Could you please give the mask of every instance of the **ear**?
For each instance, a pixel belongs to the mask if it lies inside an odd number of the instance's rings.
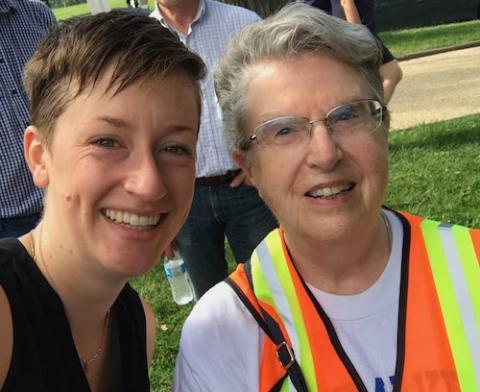
[[[248,158],[247,155],[248,152],[239,149],[235,149],[233,152],[233,157],[236,163],[242,170],[248,183],[254,186],[256,186],[254,178],[253,179],[250,163]]]
[[[32,174],[33,180],[36,186],[42,188],[46,188],[49,182],[49,179],[47,167],[47,159],[49,155],[48,147],[47,147],[44,135],[34,126],[28,126],[24,134],[24,156],[28,166]]]

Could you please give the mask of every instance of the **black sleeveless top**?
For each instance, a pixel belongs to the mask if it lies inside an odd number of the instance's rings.
[[[0,243],[0,284],[5,291],[11,307],[14,338],[12,359],[2,392],[88,392],[90,389],[77,354],[67,318],[61,300],[41,273],[36,264],[19,241],[15,239],[2,239]],[[138,392],[149,391],[149,385],[146,346],[146,322],[142,304],[136,292],[127,283],[111,309],[112,319],[117,321],[118,338],[121,343],[120,351],[121,355],[120,386],[119,391]]]

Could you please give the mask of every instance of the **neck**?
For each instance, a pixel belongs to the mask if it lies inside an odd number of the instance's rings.
[[[330,293],[340,295],[353,295],[364,291],[374,284],[384,270],[390,255],[390,237],[389,230],[380,214],[374,220],[372,224],[357,229],[353,232],[346,233],[334,240],[330,239],[323,241],[317,238],[293,235],[285,228],[285,240],[291,256],[301,276],[313,286]]]
[[[72,330],[90,325],[101,323],[110,308],[118,296],[126,281],[120,281],[109,278],[107,273],[93,260],[89,261],[79,253],[79,250],[67,243],[57,244],[51,242],[52,235],[43,235],[43,220],[33,231],[20,239],[33,258],[41,272],[61,299],[71,326]]]
[[[163,4],[158,0],[157,5],[159,11],[162,15],[168,25],[172,27],[179,32],[185,35],[187,34],[191,24],[196,15],[199,5],[199,0],[188,0],[186,1],[180,3],[182,4],[166,5]]]
[[[60,298],[63,304],[75,346],[86,376],[92,390],[116,390],[105,386],[111,384],[118,370],[117,352],[112,356],[110,342],[115,323],[114,314],[110,314],[110,309],[127,281],[110,276],[97,260],[89,259],[81,253],[81,249],[77,247],[78,241],[69,241],[69,237],[62,237],[57,231],[47,229],[58,225],[48,226],[48,218],[46,214],[42,221],[32,232],[19,239],[29,252],[36,263],[39,269]],[[104,364],[108,356],[108,367]]]

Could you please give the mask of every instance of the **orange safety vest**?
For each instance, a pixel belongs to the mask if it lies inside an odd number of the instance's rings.
[[[469,392],[480,391],[480,231],[454,225],[443,224],[408,214],[397,214],[402,223],[404,232],[399,300],[396,370],[393,382],[395,391],[460,391]],[[278,324],[288,346],[294,352],[309,391],[363,391],[367,390],[339,341],[330,320],[308,289],[289,256],[281,229],[276,229],[269,234],[256,249],[246,266],[240,265],[229,278],[237,292],[248,308],[273,320]],[[265,336],[259,371],[259,391],[264,392],[276,390],[293,391],[286,370],[277,359],[279,346]]]

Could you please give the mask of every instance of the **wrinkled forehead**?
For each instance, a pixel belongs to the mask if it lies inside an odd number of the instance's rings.
[[[368,83],[358,70],[349,64],[333,56],[326,51],[311,53],[304,53],[283,58],[268,58],[251,65],[245,80],[245,88],[244,92],[246,99],[248,116],[260,116],[260,120],[266,120],[270,117],[285,115],[304,115],[296,112],[315,106],[319,109],[328,110],[336,106],[356,99],[373,98],[372,90]]]

